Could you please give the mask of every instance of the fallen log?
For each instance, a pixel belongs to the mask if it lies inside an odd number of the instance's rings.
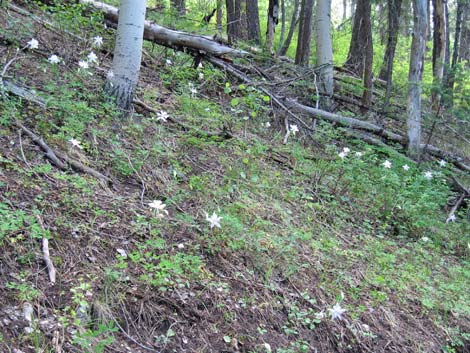
[[[288,100],[288,106],[296,111],[311,115],[316,118],[318,118],[352,128],[371,132],[390,141],[399,143],[406,148],[407,142],[406,137],[402,136],[375,124],[357,119],[343,116],[300,104],[292,100]],[[470,166],[465,163],[463,158],[459,156],[429,144],[421,144],[421,149],[434,157],[451,160],[455,166],[462,170],[470,171]]]
[[[210,37],[192,34],[180,31],[172,30],[145,20],[144,39],[148,40],[160,45],[175,49],[191,51],[204,55],[205,54],[220,57],[229,55],[234,56],[246,56],[248,52],[221,44],[214,40]],[[118,9],[102,2],[91,0],[80,0],[80,3],[89,5],[94,8],[103,12],[104,18],[117,24],[118,20]]]
[[[406,148],[407,144],[407,138],[392,131],[388,130],[383,127],[369,122],[332,113],[326,111],[303,105],[291,99],[282,98],[278,97],[267,89],[260,87],[263,92],[270,96],[273,102],[282,109],[286,111],[289,115],[301,123],[309,132],[313,129],[297,116],[292,113],[291,109],[297,112],[313,116],[315,118],[317,118],[351,128],[370,132],[392,142],[398,143]],[[470,171],[470,166],[465,163],[462,157],[428,144],[421,144],[421,149],[427,153],[435,157],[448,159],[458,168],[465,171]],[[207,57],[207,60],[216,66],[225,70],[233,76],[245,83],[251,83],[254,81],[242,72],[235,68],[229,63],[216,58]]]

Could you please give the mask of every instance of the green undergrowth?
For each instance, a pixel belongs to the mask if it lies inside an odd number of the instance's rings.
[[[456,197],[450,183],[453,168],[430,159],[418,165],[394,151],[365,144],[324,123],[319,123],[312,139],[300,133],[290,136],[285,145],[278,120],[272,116],[270,98],[254,87],[242,86],[208,65],[196,70],[187,56],[148,47],[158,66],[158,75],[143,68],[147,86],[137,91],[138,98],[157,111],[166,111],[173,121],[160,122],[156,114],[137,107],[132,118],[124,118],[98,91],[103,85],[103,76],[52,66],[40,58],[34,63],[47,74],[37,88],[47,100],[47,108],[42,110],[9,96],[0,97],[0,245],[12,276],[2,291],[15,303],[39,300],[50,290],[38,274],[38,239],[50,239],[53,261],[64,278],[58,294],[64,299],[54,309],[63,327],[70,329],[73,345],[99,353],[114,342],[117,321],[105,309],[93,324],[80,315],[100,305],[117,308],[154,293],[174,307],[174,298],[208,298],[218,304],[224,320],[216,330],[221,342],[231,343],[233,338],[248,342],[269,332],[262,318],[252,337],[236,337],[239,332],[221,333],[237,320],[235,307],[224,308],[215,294],[230,296],[242,307],[268,306],[283,313],[279,291],[282,286],[289,289],[287,313],[278,328],[289,343],[276,347],[275,352],[307,352],[311,348],[305,339],[329,318],[315,316],[326,309],[326,303],[341,302],[352,322],[359,322],[372,312],[382,310],[411,313],[415,310],[449,334],[448,351],[465,344],[469,333],[455,325],[454,317],[470,318],[470,228],[467,206],[457,212],[455,221],[447,222],[449,200]],[[112,177],[113,188],[74,170],[61,171],[42,159],[39,151],[24,135],[19,141],[15,118],[42,136],[49,145]],[[154,338],[164,346],[174,341],[178,326],[164,326]],[[37,332],[19,339],[52,352],[50,344]],[[253,288],[274,292],[269,302],[260,302]],[[168,214],[150,209],[149,203],[156,199],[165,203]],[[221,217],[220,227],[211,227],[205,218],[214,213]],[[58,11],[53,14],[65,27],[72,19]],[[235,290],[235,283],[255,283],[253,287]],[[71,138],[79,140],[83,150],[70,145]],[[81,19],[83,26],[97,27],[92,17],[91,23]],[[378,332],[367,337],[378,340]]]

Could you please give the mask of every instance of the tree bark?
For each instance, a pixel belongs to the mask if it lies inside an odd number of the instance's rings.
[[[368,43],[365,39],[372,37],[371,30],[371,7],[370,0],[358,0],[354,18],[351,41],[350,43],[348,56],[345,64],[344,65],[347,69],[356,74],[357,76],[362,77],[364,73],[364,68]]]
[[[226,0],[227,16],[227,32],[229,43],[233,43],[239,40],[247,40],[248,38],[247,24],[246,11],[246,0]]]
[[[284,41],[285,34],[286,30],[286,8],[285,4],[286,0],[280,0],[281,6],[281,12],[280,10],[281,16],[281,31],[279,39],[278,51]]]
[[[319,88],[322,95],[320,101],[321,107],[326,110],[329,110],[331,103],[331,98],[333,94],[334,83],[333,78],[333,58],[331,34],[331,20],[330,16],[331,8],[331,0],[317,0],[315,16],[315,26],[316,60],[317,66],[321,66],[320,73],[320,83]]]
[[[459,61],[465,62],[465,68],[470,68],[470,0],[462,0],[462,23],[460,43],[459,50]]]
[[[131,108],[133,96],[139,77],[142,53],[143,38],[146,9],[146,0],[121,0],[121,4],[119,10],[119,15],[117,33],[114,52],[112,68],[112,74],[108,74],[106,89],[107,94],[115,98],[118,107],[127,111]]]
[[[295,63],[302,66],[308,66],[309,62],[311,45],[312,27],[313,8],[314,4],[314,0],[302,0],[299,28],[298,31],[298,41],[296,55],[295,59]]]
[[[222,30],[223,13],[223,0],[217,0],[216,20],[217,26],[217,31],[221,36],[223,29]]]
[[[170,0],[172,8],[175,10],[178,15],[185,15],[186,13],[185,0]]]
[[[343,0],[342,3],[343,7],[342,20],[343,24],[346,20],[347,18],[347,0]]]
[[[220,57],[225,55],[242,56],[248,54],[245,51],[232,48],[214,41],[211,37],[200,36],[180,31],[171,30],[145,20],[144,39],[152,41],[157,44],[165,46],[173,49],[186,50]],[[114,23],[118,23],[118,9],[104,3],[91,0],[80,0],[80,3],[89,5],[103,12],[106,19]]]
[[[401,12],[401,8],[402,0],[388,0],[388,32],[387,43],[383,61],[380,72],[379,78],[387,82],[387,88],[389,83],[389,81],[391,85],[392,78],[393,62],[395,54],[398,36],[399,28],[399,24]]]
[[[446,52],[447,35],[446,32],[447,27],[445,13],[445,0],[433,0],[433,50],[432,56],[433,78],[433,86],[431,98],[432,100],[432,106],[434,111],[438,111],[441,104],[441,94],[444,71],[444,67]]]
[[[267,17],[268,16],[267,22],[266,43],[266,47],[269,52],[272,52],[273,48],[274,40],[275,27],[278,23],[279,17],[279,0],[269,0]]]
[[[258,0],[246,0],[246,12],[248,32],[248,40],[256,44],[261,44],[260,24],[259,17]]]
[[[294,2],[294,6],[288,34],[285,41],[279,45],[278,55],[282,56],[286,54],[290,46],[299,18],[299,6],[300,2],[299,0],[295,0]]]
[[[445,103],[447,107],[453,107],[453,98],[455,78],[455,72],[458,59],[459,50],[460,46],[460,40],[462,24],[462,18],[463,2],[466,0],[458,0],[457,2],[456,17],[454,38],[453,51],[451,60],[450,69],[446,78],[445,84],[446,92],[446,99]]]
[[[415,158],[419,157],[420,152],[421,130],[421,94],[422,90],[421,85],[423,71],[425,48],[427,25],[427,9],[426,0],[413,0],[413,16],[414,22],[412,42],[410,57],[409,80],[407,108],[408,154]]]

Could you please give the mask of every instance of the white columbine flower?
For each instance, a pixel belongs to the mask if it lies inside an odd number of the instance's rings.
[[[93,46],[100,47],[103,43],[103,38],[101,36],[97,36],[93,38]]]
[[[356,151],[358,152],[355,152],[356,157],[362,157],[363,156],[363,152]]]
[[[346,147],[344,147],[343,150],[344,153],[348,154],[350,152],[350,148]]]
[[[404,164],[402,168],[406,171],[407,171],[411,168],[406,164],[405,165]]]
[[[216,216],[218,215],[214,212],[213,212],[212,216],[208,217],[210,216],[206,213],[206,222],[207,220],[210,224],[210,226],[211,228],[216,227],[221,228],[220,222],[222,218],[223,217]]]
[[[271,126],[270,122],[268,120],[265,124],[266,129],[267,128],[270,128]]]
[[[447,163],[445,160],[441,160],[440,159],[439,164],[441,167],[445,167]]]
[[[31,49],[38,49],[39,43],[35,38],[32,38],[31,40],[27,42],[27,47]]]
[[[446,223],[453,222],[456,220],[456,217],[454,213],[453,213],[447,218]]]
[[[424,177],[425,179],[430,180],[433,178],[432,172],[431,171],[427,171],[426,173],[425,171]]]
[[[98,64],[98,59],[97,55],[93,52],[90,52],[87,57],[88,62],[96,64],[97,62]]]
[[[324,311],[320,311],[320,312],[315,313],[315,317],[317,320],[321,320],[325,318],[326,316],[325,312]]]
[[[426,242],[430,241],[429,240],[429,238],[425,236],[426,237],[422,237],[421,240],[421,241]]]
[[[199,72],[198,75],[198,79],[202,81],[204,78],[204,74],[201,72]]]
[[[55,55],[51,55],[48,59],[48,61],[52,64],[56,64],[60,63],[61,59],[57,55],[53,54]]]
[[[161,200],[153,200],[152,202],[148,204],[148,205],[156,211],[156,215],[159,217],[164,217],[164,216],[161,212],[165,213],[167,216],[169,211],[165,210],[166,206]]]
[[[299,129],[297,125],[293,124],[294,125],[290,125],[290,132],[295,136],[296,133],[299,132]]]
[[[170,59],[166,59],[165,61],[167,65],[172,65],[173,64],[171,60]]]
[[[193,96],[197,94],[198,92],[196,88],[191,84],[189,85],[190,89],[191,96]]]
[[[329,313],[330,311],[331,319],[333,320],[338,319],[342,319],[342,313],[343,315],[346,311],[346,309],[342,308],[339,303],[336,303],[333,307],[328,309]]]
[[[157,120],[160,121],[167,122],[167,120],[169,117],[168,113],[164,111],[161,111],[157,113]]]
[[[82,69],[87,69],[89,68],[89,64],[88,62],[84,60],[80,60],[78,63],[79,67]]]
[[[69,138],[69,142],[73,145],[71,146],[76,147],[80,149],[83,149],[82,145],[81,147],[81,142],[78,140],[74,138],[71,138],[70,140]]]
[[[339,153],[338,156],[342,159],[344,159],[347,155],[348,154],[343,151]]]
[[[384,168],[390,169],[392,165],[392,163],[388,160],[387,160],[382,163],[382,164]]]

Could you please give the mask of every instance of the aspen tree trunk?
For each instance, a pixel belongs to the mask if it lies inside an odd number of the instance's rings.
[[[279,9],[279,0],[269,0],[268,9],[267,31],[266,34],[266,47],[269,52],[272,52],[273,48],[274,39],[275,27],[278,23]]]
[[[331,7],[331,0],[317,0],[315,16],[315,26],[316,60],[317,66],[322,66],[320,76],[320,93],[322,94],[321,105],[323,109],[328,110],[331,104],[331,98],[333,95],[333,89],[334,85],[333,78],[333,58],[331,34],[331,21],[330,17]]]
[[[343,0],[342,2],[343,6],[342,20],[343,24],[346,20],[347,18],[347,0]]]
[[[432,56],[433,78],[432,102],[432,106],[435,111],[438,110],[441,103],[441,92],[443,79],[445,58],[446,54],[447,35],[446,30],[447,29],[445,13],[445,0],[433,0],[433,51]]]
[[[296,55],[295,59],[295,63],[302,66],[308,66],[309,62],[311,45],[312,27],[313,8],[314,4],[314,0],[302,0],[302,3],[300,16],[300,20],[298,32],[298,41]]]
[[[410,57],[409,80],[407,108],[408,154],[413,157],[419,157],[420,152],[421,130],[421,94],[422,90],[421,85],[423,71],[427,25],[427,21],[428,17],[426,0],[413,0],[413,16],[414,20],[413,33]]]
[[[118,106],[124,110],[129,110],[131,107],[133,95],[138,81],[140,70],[146,9],[146,0],[121,0],[118,23],[112,68],[112,74],[108,74],[108,78],[106,86],[106,91],[110,96],[114,97]]]
[[[284,43],[280,43],[278,54],[282,56],[286,54],[289,48],[291,42],[298,22],[299,16],[299,8],[300,2],[299,0],[295,0],[294,3],[293,11],[291,20],[288,34]]]

